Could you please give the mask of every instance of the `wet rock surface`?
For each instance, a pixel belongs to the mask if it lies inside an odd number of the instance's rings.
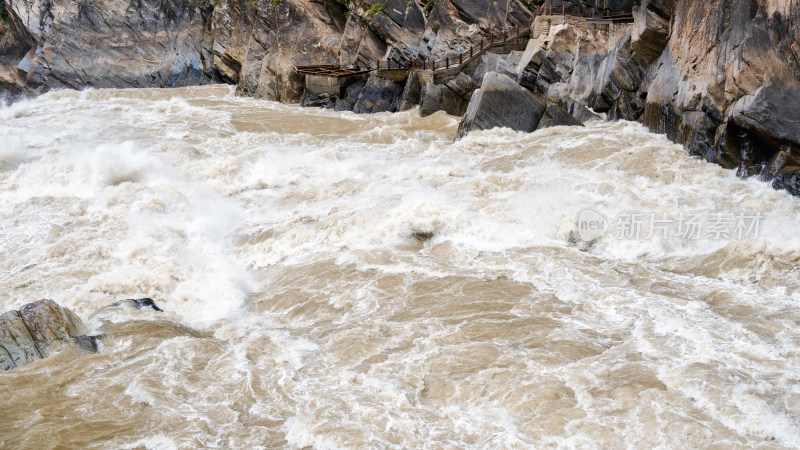
[[[490,71],[484,78],[480,88],[474,92],[467,111],[458,128],[457,137],[461,137],[474,130],[483,130],[498,127],[506,127],[518,131],[532,132],[536,130],[546,107],[545,101],[536,96],[508,76]]]
[[[558,126],[583,126],[583,124],[564,109],[557,105],[553,104],[548,104],[539,122],[537,129],[543,129]]]
[[[157,306],[154,300],[150,298],[143,298],[139,299],[126,299],[115,302],[110,306],[117,307],[123,307],[132,308],[140,310],[145,309],[149,309],[158,312],[163,312],[163,309]]]
[[[76,346],[86,351],[97,352],[97,336],[86,336],[86,329],[80,318],[67,308],[63,308],[51,300],[40,300],[24,306],[17,311],[9,311],[0,316],[0,369],[7,370],[28,364],[36,360],[46,358],[53,355],[65,346]]]

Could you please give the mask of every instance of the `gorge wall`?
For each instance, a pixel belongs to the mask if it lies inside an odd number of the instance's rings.
[[[543,42],[533,42],[519,66],[518,82],[535,94],[570,109],[577,103],[608,114],[609,118],[639,121],[655,132],[665,134],[672,140],[682,144],[694,155],[738,171],[741,176],[757,176],[800,196],[798,177],[800,173],[800,72],[800,9],[792,0],[711,0],[704,2],[669,0],[645,0],[634,7],[635,23],[618,36],[611,36],[604,30],[568,23],[552,27]]]
[[[241,94],[282,101],[299,100],[301,93],[291,75],[291,65],[312,63],[373,64],[378,60],[389,58],[401,60],[435,58],[460,53],[491,31],[504,27],[528,26],[540,0],[387,0],[380,2],[356,0],[0,0],[0,87],[5,93],[38,92],[56,88],[106,87],[170,87],[217,82],[235,83]]]

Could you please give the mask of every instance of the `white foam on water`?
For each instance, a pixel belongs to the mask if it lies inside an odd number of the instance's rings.
[[[800,202],[786,193],[687,156],[683,149],[637,124],[593,122],[582,128],[557,128],[526,134],[504,129],[476,132],[454,143],[456,119],[439,113],[421,120],[416,111],[363,116],[236,97],[230,87],[173,90],[57,92],[0,108],[0,137],[10,144],[0,151],[0,303],[4,311],[46,295],[78,311],[97,332],[138,319],[152,325],[174,320],[204,331],[205,335],[170,329],[112,341],[84,375],[91,386],[68,380],[70,396],[91,395],[97,415],[112,410],[128,421],[143,407],[153,429],[120,434],[114,444],[123,447],[173,448],[191,446],[357,448],[369,447],[558,448],[605,448],[621,446],[800,445],[798,426],[800,337],[794,316],[800,296],[796,267],[800,257]],[[650,236],[625,240],[610,232],[591,244],[576,239],[578,213],[587,206],[612,219],[628,211],[657,213],[750,211],[762,214],[758,236],[748,240]],[[118,299],[153,297],[166,314],[102,308]],[[110,386],[123,392],[106,398],[94,386]]]

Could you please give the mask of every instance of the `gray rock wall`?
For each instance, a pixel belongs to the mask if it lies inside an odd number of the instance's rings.
[[[570,111],[588,106],[612,119],[639,120],[655,132],[666,134],[673,141],[683,144],[691,154],[736,170],[743,176],[758,176],[796,195],[800,165],[800,117],[796,106],[800,104],[800,10],[790,0],[712,0],[705,2],[666,0],[645,0],[634,9],[635,24],[623,32],[572,23],[551,26],[548,35],[532,42],[521,61],[518,76],[519,83],[535,94]]]
[[[239,94],[274,100],[295,102],[300,100],[302,80],[292,75],[291,67],[296,64],[332,63],[369,65],[386,58],[402,61],[458,55],[492,31],[530,24],[534,0],[461,0],[427,1],[387,0],[379,3],[365,0],[138,0],[63,0],[5,0],[12,20],[0,20],[0,91],[14,93],[24,91],[34,93],[56,88],[111,87],[170,87],[217,82],[236,83]]]

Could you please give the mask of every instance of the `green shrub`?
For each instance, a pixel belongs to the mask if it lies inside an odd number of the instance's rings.
[[[440,22],[437,20],[435,20],[432,25],[432,29],[435,34],[438,34],[438,32],[440,28]]]
[[[0,19],[4,22],[8,23],[10,19],[8,12],[6,8],[6,4],[5,0],[0,0]]]
[[[382,3],[373,3],[368,11],[368,14],[373,15],[380,11],[384,8],[384,4]]]

